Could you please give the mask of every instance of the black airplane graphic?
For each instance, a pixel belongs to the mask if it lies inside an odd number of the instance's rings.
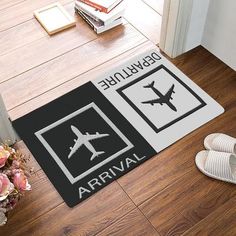
[[[159,98],[142,102],[144,104],[149,104],[153,106],[156,103],[161,105],[165,104],[169,106],[169,108],[176,112],[177,111],[176,107],[169,101],[173,99],[171,96],[172,96],[172,93],[176,93],[174,91],[174,83],[171,87],[167,92],[165,95],[164,95],[154,87],[154,80],[152,83],[142,87],[146,88],[150,88],[157,94]]]

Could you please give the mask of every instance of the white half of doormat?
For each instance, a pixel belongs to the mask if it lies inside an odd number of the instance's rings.
[[[166,59],[157,50],[152,50],[136,57],[133,59],[109,72],[92,82],[100,91],[119,111],[133,126],[152,146],[158,152],[162,150],[197,128],[201,126],[224,112],[223,107],[219,104],[174,65]]]

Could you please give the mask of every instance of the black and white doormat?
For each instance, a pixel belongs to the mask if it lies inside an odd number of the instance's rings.
[[[63,96],[13,122],[15,128],[60,194],[67,204],[71,207],[87,198],[111,182],[137,166],[192,131],[225,111],[222,107],[180,71],[171,63],[164,58],[156,51],[150,51],[129,61],[94,81],[85,84]]]

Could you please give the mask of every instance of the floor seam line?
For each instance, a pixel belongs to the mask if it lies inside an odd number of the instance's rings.
[[[68,53],[72,52],[74,50],[78,49],[78,48],[90,43],[94,41],[99,39],[99,38],[97,35],[96,37],[88,41],[65,52],[63,52],[63,53],[51,58],[50,59],[38,64],[38,65],[32,67],[22,72],[7,79],[2,81],[0,81],[0,85],[17,77],[25,73],[30,71],[43,65],[51,61],[55,61],[54,60],[63,56],[67,54]],[[32,41],[32,43],[37,41],[43,38],[45,37],[43,37],[34,41]],[[8,54],[3,54],[3,56],[6,55]],[[126,25],[125,23],[124,25]],[[28,45],[27,43],[26,45]],[[0,56],[1,58],[1,54]]]
[[[115,59],[116,57],[120,56],[125,53],[143,44],[148,41],[144,41],[144,42],[139,43],[141,44],[136,45],[133,47],[111,58],[100,64],[99,64],[92,68],[80,74],[75,76],[64,82],[38,95],[29,99],[28,100],[17,105],[9,109],[8,108],[8,113],[9,112],[22,105],[27,103],[27,102],[31,101],[36,98],[41,96],[41,95],[45,94],[50,91],[59,87],[62,85],[72,81],[80,76],[81,76],[98,67],[106,63],[111,60]],[[73,89],[69,91],[67,92],[69,92],[73,90]]]
[[[154,11],[156,12],[154,13],[156,13],[160,16],[162,17],[162,15],[156,10],[151,6],[149,4],[142,0],[142,2],[148,6],[148,7]]]
[[[98,235],[99,234],[109,227],[113,225],[118,221],[122,219],[126,216],[136,208],[138,207],[136,207],[130,210],[126,213],[120,217],[115,221],[103,229],[99,230],[97,233],[96,232],[94,236]]]
[[[139,207],[145,203],[147,201],[148,201],[154,197],[157,196],[167,189],[167,188],[171,186],[179,181],[179,179],[176,180],[169,185],[168,185],[162,189],[157,193],[149,197],[143,201],[138,204],[137,206]],[[181,176],[179,177],[181,178],[185,176],[187,174],[193,170],[190,170]]]
[[[149,223],[155,231],[155,233],[156,231],[159,236],[160,234],[157,230],[153,225],[151,222],[141,210],[139,207],[133,200],[129,195],[124,189],[121,184],[117,181],[116,181],[127,196],[130,200],[131,202],[132,200],[132,202],[144,217]]]
[[[33,219],[28,222],[27,221],[27,226],[38,220],[38,219],[47,214],[53,210],[57,208],[65,202],[62,202],[52,208],[45,212]],[[26,225],[23,225],[19,228],[18,228],[16,232],[24,228],[25,226]]]
[[[95,38],[95,39],[90,40],[87,42],[73,48],[63,53],[51,58],[51,59],[45,61],[24,71],[3,81],[1,83],[0,81],[0,85],[17,77],[32,70],[41,66],[50,62],[50,61],[54,61],[54,60],[63,56],[67,54],[68,53],[72,52],[74,50],[78,49],[79,47],[83,47],[83,46],[92,42],[98,39],[99,38]]]
[[[27,0],[22,0],[18,2],[18,3],[10,5],[10,6],[0,9],[0,12],[12,7],[13,6],[17,5]]]

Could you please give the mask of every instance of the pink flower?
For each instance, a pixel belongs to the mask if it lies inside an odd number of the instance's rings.
[[[14,188],[14,186],[10,181],[7,176],[8,175],[6,175],[2,173],[0,173],[0,201],[1,201],[5,200],[12,191]]]
[[[2,147],[4,146],[0,146],[0,168],[2,168],[5,164],[7,160],[10,155],[10,153],[6,150]]]
[[[16,173],[15,174],[13,180],[13,182],[15,186],[18,190],[31,190],[31,186],[28,182],[28,180],[26,176],[25,176],[23,172],[18,172]]]

